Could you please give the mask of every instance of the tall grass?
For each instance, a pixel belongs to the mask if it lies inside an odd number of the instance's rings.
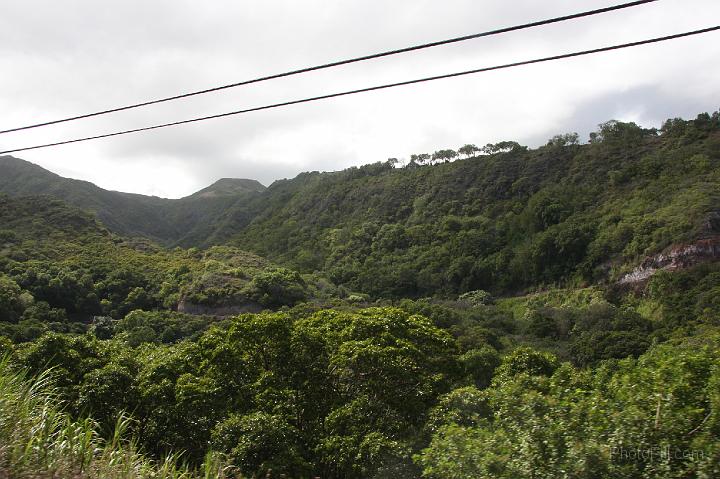
[[[23,372],[14,371],[6,358],[0,358],[0,478],[35,479],[63,478],[84,479],[222,479],[228,477],[221,459],[210,453],[200,470],[192,470],[181,464],[179,455],[170,455],[159,461],[154,461],[140,453],[134,441],[125,437],[131,420],[126,417],[118,418],[113,435],[107,439],[100,438],[97,425],[92,419],[74,420],[62,410],[61,403],[51,384],[51,373],[45,373],[37,377],[29,377]]]

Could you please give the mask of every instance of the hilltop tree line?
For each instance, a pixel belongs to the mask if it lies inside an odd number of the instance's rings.
[[[513,141],[504,141],[494,144],[488,144],[481,148],[473,144],[465,144],[456,150],[450,149],[443,149],[430,153],[411,154],[408,163],[403,167],[408,168],[424,165],[430,165],[449,162],[459,158],[469,158],[477,156],[479,154],[490,155],[517,150],[528,149]],[[394,166],[401,162],[396,158],[388,158],[387,163]],[[577,143],[577,134],[567,135],[575,138],[575,143]]]

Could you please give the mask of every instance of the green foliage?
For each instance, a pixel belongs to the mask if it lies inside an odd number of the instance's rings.
[[[497,368],[501,365],[501,360],[500,356],[496,350],[488,345],[479,349],[472,349],[466,352],[458,358],[461,363],[467,376],[471,378],[473,384],[480,389],[485,388],[489,386]]]
[[[251,285],[254,290],[258,302],[266,306],[291,306],[307,298],[306,284],[300,275],[295,271],[282,268],[273,270],[261,273],[255,276],[252,281]]]
[[[443,150],[439,150],[433,153],[431,158],[433,162],[434,161],[441,162],[439,161],[447,162],[451,161],[458,156],[456,151],[449,149],[445,149]]]
[[[498,383],[485,392],[458,391],[461,406],[449,407],[439,411],[438,427],[428,448],[416,457],[426,477],[476,477],[480,478],[557,477],[635,478],[710,477],[717,475],[719,454],[715,424],[708,421],[716,415],[717,397],[718,332],[714,330],[703,337],[655,347],[635,361],[631,359],[607,363],[594,371],[577,371],[566,365],[557,368],[551,377],[519,375]]]
[[[474,155],[480,151],[478,147],[473,144],[466,144],[458,149],[458,153],[467,157],[476,156]]]
[[[38,166],[10,156],[1,156],[0,161],[0,192],[14,196],[49,195],[81,209],[94,212],[99,220],[114,232],[127,237],[142,236],[167,246],[181,245],[185,246],[218,244],[229,237],[234,229],[247,223],[250,218],[242,209],[229,216],[228,211],[261,193],[266,188],[254,180],[224,179],[188,197],[174,200],[105,190],[85,181],[62,178]],[[68,224],[67,229],[84,225]]]
[[[303,459],[297,443],[298,432],[281,417],[260,412],[256,412],[242,416],[234,415],[217,425],[213,433],[213,443],[217,449],[230,451],[228,456],[232,463],[243,473],[250,476],[263,475],[270,471],[274,474],[283,474],[293,477],[302,477],[307,475],[308,465]]]
[[[246,391],[247,397],[268,414],[283,415],[288,423],[297,429],[305,442],[303,450],[318,452],[314,462],[334,477],[366,477],[371,472],[386,467],[411,467],[404,443],[422,423],[422,416],[437,395],[448,388],[451,380],[459,374],[451,354],[453,346],[451,337],[436,328],[425,318],[389,308],[375,308],[356,312],[322,311],[294,322],[285,314],[244,316],[235,321],[228,332],[229,345],[213,340],[211,356],[222,353],[224,360],[210,367],[223,384],[231,385],[234,391]]]
[[[497,370],[494,380],[499,383],[510,380],[514,377],[521,374],[526,374],[532,376],[550,376],[558,367],[559,363],[556,357],[548,353],[535,351],[527,347],[521,347],[513,351],[502,359],[501,363]]]
[[[0,321],[11,322],[16,322],[22,311],[21,289],[13,280],[2,274],[0,274]]]
[[[664,326],[670,329],[695,322],[718,325],[718,318],[720,318],[720,305],[718,301],[718,294],[720,290],[720,269],[717,264],[701,264],[694,268],[671,273],[667,272],[659,272],[651,278],[647,288],[650,298],[658,302],[661,306]]]
[[[147,312],[136,310],[129,313],[122,319],[113,324],[111,335],[120,334],[132,348],[144,343],[174,343],[187,338],[196,339],[208,328],[212,321],[211,319],[179,313],[164,311]]]
[[[103,435],[112,433],[115,417],[127,411],[139,419],[131,427],[142,448],[158,458],[174,450],[184,450],[190,463],[200,464],[211,443],[223,453],[245,474],[285,473],[294,477],[312,473],[324,477],[359,478],[386,474],[418,474],[410,456],[417,450],[417,435],[438,398],[464,378],[453,338],[424,317],[393,308],[372,308],[356,311],[325,310],[313,313],[277,313],[247,314],[213,326],[196,340],[164,345],[156,341],[131,343],[132,332],[147,331],[156,337],[171,320],[182,320],[184,315],[135,311],[113,325],[113,339],[102,340],[90,335],[48,334],[16,350],[17,365],[36,373],[52,367],[59,394],[75,417],[92,416]],[[486,361],[492,366],[493,359],[484,352]]]
[[[82,377],[82,382],[77,391],[77,400],[75,406],[77,410],[89,414],[106,430],[113,425],[117,418],[128,412],[136,411],[138,394],[135,388],[135,377],[137,370],[134,364],[125,365],[120,361],[113,361],[88,372]]]
[[[84,329],[98,316],[120,320],[135,310],[161,310],[176,309],[193,313],[225,316],[238,311],[290,305],[305,300],[333,296],[336,288],[320,277],[309,276],[305,280],[295,271],[277,267],[256,255],[228,246],[216,246],[205,251],[176,249],[164,250],[149,243],[124,240],[114,237],[85,215],[59,202],[45,198],[10,199],[3,196],[0,200],[0,219],[12,226],[14,243],[6,245],[0,267],[0,329],[18,340],[29,340],[37,337],[25,327],[4,325],[3,322],[33,321],[53,326],[50,330],[65,331]],[[134,343],[158,340],[169,343],[205,329],[188,316],[185,323],[175,316],[164,339],[158,325],[149,326],[155,333],[136,331],[131,334],[138,336]],[[75,224],[76,228],[67,228],[67,223]]]
[[[170,454],[161,460],[155,461],[139,452],[137,445],[126,433],[130,421],[124,416],[117,417],[112,431],[107,440],[101,437],[94,421],[86,418],[78,420],[73,419],[58,407],[57,394],[51,387],[52,374],[31,378],[12,369],[6,359],[0,359],[0,475],[20,479],[68,477],[94,479],[120,478],[155,479],[190,479],[203,477],[221,479],[226,477],[222,463],[214,456],[209,454],[206,462],[200,470],[194,471],[180,465],[179,456]]]
[[[670,245],[716,231],[711,219],[718,203],[720,115],[700,114],[693,120],[670,119],[659,131],[617,121],[603,123],[587,145],[579,145],[575,134],[557,135],[545,146],[531,150],[509,141],[484,146],[482,157],[472,144],[459,149],[465,159],[449,162],[458,154],[449,148],[410,157],[413,165],[437,161],[432,167],[395,168],[392,162],[380,162],[333,173],[305,173],[291,180],[277,181],[266,190],[238,180],[225,180],[183,200],[165,200],[109,192],[61,178],[19,160],[3,158],[8,180],[0,182],[0,189],[15,194],[44,191],[96,212],[109,228],[124,234],[140,235],[169,244],[206,245],[226,242],[231,235],[234,244],[301,272],[320,272],[347,289],[377,297],[420,297],[439,294],[448,297],[481,289],[500,294],[540,286],[571,285],[608,278],[615,280],[648,254],[658,253]],[[243,268],[234,272],[208,269],[193,278],[193,287],[182,291],[170,280],[159,298],[154,290],[165,282],[130,281],[127,287],[92,295],[72,298],[65,310],[99,307],[98,301],[111,301],[102,313],[119,318],[132,309],[167,306],[185,297],[199,304],[212,303],[223,297],[248,300]],[[43,212],[59,233],[93,229],[93,218],[55,211],[54,205]],[[85,274],[53,274],[60,284],[35,286],[49,295],[87,286]],[[16,246],[24,242],[14,226],[21,214],[13,214],[0,235]],[[187,233],[186,224],[197,225]],[[154,248],[146,243],[135,247]]]
[[[465,427],[476,427],[485,424],[492,416],[493,412],[489,403],[487,394],[474,387],[470,386],[453,390],[439,399],[438,403],[430,412],[426,426],[427,430],[432,433],[436,433],[445,426],[453,424]]]
[[[465,301],[469,302],[473,306],[477,306],[491,304],[493,300],[492,296],[489,292],[482,290],[474,290],[476,291],[471,291],[461,294],[458,298],[459,301]]]
[[[396,298],[438,295],[450,297],[476,290],[487,290],[496,295],[539,286],[576,285],[603,279],[616,280],[645,255],[659,252],[671,244],[694,239],[707,232],[708,218],[717,207],[720,157],[709,146],[720,130],[716,114],[674,123],[694,132],[683,141],[677,141],[678,132],[645,130],[631,123],[613,122],[602,124],[589,145],[579,145],[574,135],[557,136],[546,146],[531,151],[509,141],[486,147],[485,154],[443,164],[444,155],[434,155],[442,163],[429,167],[395,168],[354,169],[333,173],[305,175],[272,184],[257,207],[258,217],[234,237],[234,243],[301,271],[323,271],[338,285],[376,297]],[[422,163],[418,154],[413,165]]]

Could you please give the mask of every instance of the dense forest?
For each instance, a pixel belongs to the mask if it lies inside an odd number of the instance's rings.
[[[659,130],[613,121],[605,123],[582,145],[575,134],[558,135],[536,150],[511,142],[413,154],[404,166],[394,159],[337,172],[305,174],[264,187],[253,181],[225,179],[189,197],[173,201],[107,191],[87,183],[65,179],[16,158],[0,158],[0,280],[0,477],[106,477],[469,478],[720,478],[720,178],[720,111],[691,120],[669,119]]]

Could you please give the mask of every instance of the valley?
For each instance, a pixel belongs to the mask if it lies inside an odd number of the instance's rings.
[[[530,469],[542,477],[715,477],[720,463],[720,262],[720,112],[669,120],[659,129],[644,129],[633,123],[606,122],[582,145],[575,135],[557,135],[535,150],[510,141],[466,151],[462,159],[416,162],[381,161],[336,172],[309,172],[265,186],[254,180],[224,178],[188,197],[173,200],[104,190],[87,182],[64,178],[16,157],[0,157],[0,442],[0,478],[9,465],[43,473],[36,477],[102,477],[112,453],[150,468],[182,450],[182,460],[167,461],[167,477],[415,478],[524,477]],[[650,458],[626,460],[623,449],[660,447],[685,453],[682,459],[659,464]],[[2,443],[38,445],[53,454],[19,454]],[[99,454],[66,449],[68,443],[85,445]],[[51,409],[59,421],[48,424],[45,411]],[[31,431],[50,430],[43,438]]]

